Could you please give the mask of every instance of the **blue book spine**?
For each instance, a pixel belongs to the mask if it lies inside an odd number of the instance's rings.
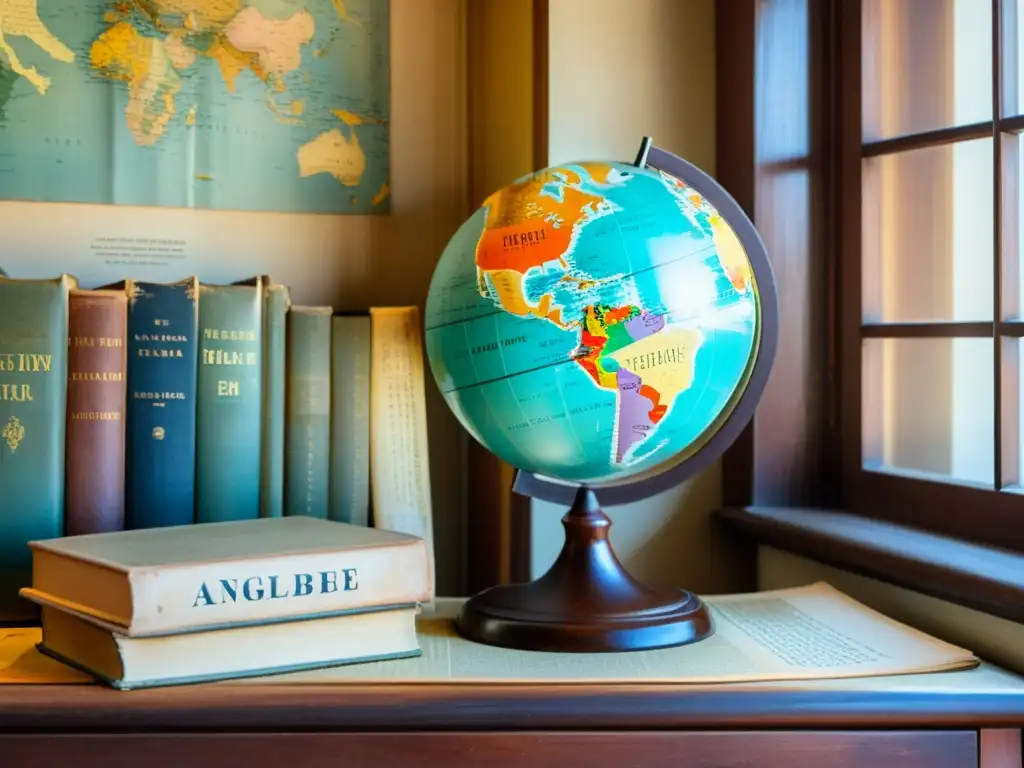
[[[369,503],[370,473],[369,468],[371,327],[369,314],[334,317],[332,330],[331,423],[330,519],[351,524],[369,525]]]
[[[39,615],[36,606],[18,597],[18,589],[31,585],[32,559],[28,541],[58,537],[63,534],[65,480],[64,476],[68,341],[68,296],[76,281],[69,276],[51,280],[17,280],[0,276],[0,621],[28,621]]]
[[[289,289],[284,285],[265,283],[263,365],[264,378],[263,407],[262,470],[260,504],[262,517],[279,517],[283,515],[284,490],[285,424],[286,402],[286,320],[290,302]]]
[[[178,283],[163,284],[128,281],[126,287],[129,304],[128,327],[128,366],[126,493],[126,526],[135,529],[189,524],[194,521],[198,304],[198,282],[195,277]]]
[[[262,342],[262,284],[258,279],[255,285],[214,286],[201,284],[199,290],[199,354],[196,450],[196,521],[200,523],[256,519],[260,513]]]
[[[289,311],[287,323],[287,402],[286,417],[285,514],[327,518],[329,505],[330,435],[330,398],[332,309],[328,307],[294,307]]]

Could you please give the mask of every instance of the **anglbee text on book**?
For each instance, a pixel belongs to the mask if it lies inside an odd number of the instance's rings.
[[[193,608],[239,602],[253,602],[328,594],[340,591],[355,591],[359,587],[357,570],[353,568],[311,573],[296,573],[289,577],[281,578],[277,573],[265,576],[252,576],[244,579],[232,578],[219,580],[211,585],[205,581],[201,583],[192,606]]]

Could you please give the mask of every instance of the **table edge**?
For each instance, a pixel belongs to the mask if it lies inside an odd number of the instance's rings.
[[[220,684],[124,692],[88,685],[0,685],[0,732],[83,732],[98,733],[232,731],[523,730],[617,728],[634,729],[884,727],[1020,727],[1024,720],[1024,689],[976,691],[926,690],[881,691],[872,689],[829,691],[782,687],[756,689],[749,686],[700,687],[673,685],[430,685]]]

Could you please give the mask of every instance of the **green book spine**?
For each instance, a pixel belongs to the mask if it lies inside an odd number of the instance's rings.
[[[32,557],[26,542],[63,536],[64,515],[66,407],[68,345],[68,299],[70,290],[77,286],[74,278],[66,276],[51,280],[18,280],[0,276],[0,621],[32,620],[39,614],[34,605],[18,597],[18,590],[31,584]]]
[[[285,514],[327,518],[329,505],[330,431],[331,323],[333,310],[329,307],[292,307],[288,313],[286,367],[287,387],[285,483]]]
[[[289,290],[286,286],[269,282],[264,285],[263,408],[262,468],[260,500],[260,511],[262,517],[280,517],[283,513],[284,488],[285,422],[286,400],[286,320],[290,303]]]
[[[369,525],[369,516],[370,362],[370,315],[334,316],[332,333],[331,426],[330,519],[353,524]]]
[[[198,378],[196,453],[196,521],[200,523],[255,519],[260,512],[262,341],[263,286],[258,282],[253,286],[217,286],[201,284],[199,290],[200,352]]]

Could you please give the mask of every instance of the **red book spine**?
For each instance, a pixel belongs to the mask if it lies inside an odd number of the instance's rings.
[[[67,405],[65,535],[73,535],[120,530],[124,528],[125,506],[124,476],[127,321],[127,299],[124,291],[99,291],[75,290],[69,296],[69,343]]]

